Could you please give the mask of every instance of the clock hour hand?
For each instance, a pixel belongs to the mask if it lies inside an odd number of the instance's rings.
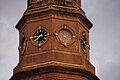
[[[44,36],[43,35],[42,33],[40,36],[39,34],[39,38]]]
[[[44,35],[42,34],[36,37],[38,38],[33,41],[36,41],[41,37]]]
[[[59,33],[65,38],[67,36],[63,33]]]

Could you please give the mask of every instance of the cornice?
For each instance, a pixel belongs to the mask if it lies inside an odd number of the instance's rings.
[[[27,13],[27,9],[23,16],[19,21],[15,28],[17,28],[19,31],[23,29],[21,28],[24,28],[24,25],[28,22],[26,21],[30,18],[34,18],[39,16],[43,16],[44,17],[48,15],[52,16],[53,15],[58,14],[66,16],[74,17],[79,19],[85,26],[86,24],[86,28],[88,28],[88,30],[92,28],[93,25],[88,19],[85,15],[86,14],[82,11],[71,11],[67,10],[69,11],[61,9],[60,10],[58,9],[50,8],[45,10],[41,10],[30,12],[32,11],[28,12]]]
[[[47,67],[43,67],[39,68],[26,71],[20,72],[17,73],[13,75],[10,79],[11,80],[19,80],[23,78],[27,78],[26,77],[38,75],[48,73],[61,73],[75,75],[81,76],[87,78],[89,80],[100,80],[98,77],[90,72],[83,69],[78,69],[65,67],[57,66],[45,66]]]

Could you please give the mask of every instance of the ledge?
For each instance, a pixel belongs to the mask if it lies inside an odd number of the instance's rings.
[[[31,70],[20,72],[13,75],[10,79],[11,80],[20,80],[20,79],[32,76],[45,74],[46,73],[59,73],[68,74],[80,76],[87,78],[89,80],[100,80],[97,76],[91,73],[90,72],[83,69],[78,69],[65,67],[55,66],[46,66],[48,67],[43,67]]]

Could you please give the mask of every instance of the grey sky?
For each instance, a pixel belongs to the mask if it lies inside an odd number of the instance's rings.
[[[101,80],[119,80],[120,78],[120,63],[119,59],[120,55],[120,42],[119,44],[120,38],[120,0],[82,0],[82,7],[90,21],[92,21],[94,25],[90,32],[90,36],[91,54],[91,62],[95,65],[96,69],[96,73],[98,77],[100,77]],[[8,80],[12,75],[13,68],[15,67],[18,62],[18,53],[17,49],[18,45],[18,31],[14,28],[16,24],[20,19],[22,15],[26,8],[26,0],[0,0],[0,72],[2,72],[2,74],[0,76],[0,80]]]

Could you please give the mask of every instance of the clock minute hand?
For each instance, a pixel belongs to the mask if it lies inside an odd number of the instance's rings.
[[[34,40],[37,41],[41,36],[42,38],[43,34],[40,35],[35,37],[37,37],[38,38]]]
[[[40,38],[39,37],[38,35],[37,39],[33,40],[36,41]]]

